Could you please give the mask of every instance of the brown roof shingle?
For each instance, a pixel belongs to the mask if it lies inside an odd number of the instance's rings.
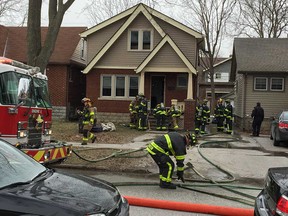
[[[288,72],[288,38],[234,38],[234,53],[237,64],[237,71],[240,72]]]
[[[16,27],[0,26],[0,56],[4,55],[9,58],[24,62],[27,62],[27,44],[26,39],[27,31],[27,27]],[[61,27],[58,36],[55,47],[49,62],[51,64],[69,64],[71,56],[72,56],[75,49],[80,39],[79,34],[85,30],[86,30],[86,27]],[[41,30],[42,36],[42,40],[44,40],[47,33],[48,27],[42,27]],[[4,54],[5,47],[6,43],[6,51]]]

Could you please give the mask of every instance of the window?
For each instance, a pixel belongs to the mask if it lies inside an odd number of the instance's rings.
[[[255,77],[254,80],[254,90],[266,91],[270,90],[271,91],[284,91],[284,78],[279,77],[266,78],[268,77]]]
[[[143,50],[141,51],[146,50],[148,51],[152,49],[152,31],[150,30],[131,30],[130,29],[128,38],[129,42],[128,44],[129,44],[128,50],[138,50],[136,51]]]
[[[215,79],[221,79],[221,73],[215,73]]]
[[[150,50],[151,48],[151,32],[149,31],[143,31],[143,42],[142,46],[143,50]]]
[[[81,59],[83,59],[84,61],[85,56],[85,52],[86,42],[82,37],[81,51]]]
[[[133,97],[137,95],[138,93],[138,77],[129,77],[129,97]]]
[[[112,77],[110,76],[103,76],[102,81],[102,96],[112,96],[111,93],[111,83]]]
[[[138,86],[139,80],[138,82],[139,77],[137,76],[123,75],[103,75],[101,78],[101,82],[102,90],[101,97],[118,98],[127,98],[136,96],[138,93]]]
[[[254,90],[267,90],[268,80],[268,78],[259,77],[255,77],[254,80]]]
[[[120,96],[124,97],[125,95],[125,77],[123,76],[116,76],[116,96]]]
[[[284,89],[284,78],[271,78],[270,89],[272,91],[283,91]]]
[[[139,36],[138,31],[131,31],[131,35],[130,33],[131,37],[130,48],[132,50],[138,50]]]
[[[184,75],[177,75],[177,87],[187,87],[188,79],[187,74],[182,74]]]

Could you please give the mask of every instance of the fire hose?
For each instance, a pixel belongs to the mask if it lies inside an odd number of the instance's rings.
[[[253,206],[254,204],[255,197],[239,191],[235,189],[259,190],[260,192],[261,188],[232,185],[227,184],[235,181],[235,177],[229,172],[223,168],[215,164],[204,155],[201,151],[201,149],[213,144],[227,145],[231,142],[239,141],[239,139],[223,137],[213,137],[205,136],[204,139],[216,139],[223,138],[224,140],[219,141],[217,140],[205,141],[197,146],[198,152],[201,156],[204,159],[223,173],[225,173],[229,178],[225,180],[217,181],[208,178],[202,175],[190,162],[186,163],[185,169],[192,169],[196,174],[202,178],[202,180],[193,179],[185,178],[186,182],[194,182],[192,183],[176,183],[177,186],[184,189],[197,192],[206,194],[238,202],[249,206]],[[121,150],[117,151],[106,157],[101,158],[96,160],[89,160],[83,157],[77,152],[73,150],[74,154],[81,159],[88,162],[94,163],[113,158],[122,157],[130,158],[139,157],[146,157],[147,155],[146,147],[144,147],[134,150],[125,151]],[[239,195],[245,197],[245,198],[234,197],[221,194],[213,193],[205,191],[198,189],[194,189],[198,187],[219,187]],[[112,183],[116,186],[144,186],[159,185],[159,183],[147,182],[118,182],[116,183]],[[130,155],[137,152],[144,152],[141,154],[136,156]],[[200,182],[203,184],[195,184],[195,182]],[[224,214],[218,214],[221,215],[226,215]],[[249,216],[251,212],[248,214]]]

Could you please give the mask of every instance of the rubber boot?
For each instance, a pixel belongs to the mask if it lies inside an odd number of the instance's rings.
[[[160,187],[166,189],[176,189],[176,185],[170,182],[169,183],[167,182],[160,181]]]

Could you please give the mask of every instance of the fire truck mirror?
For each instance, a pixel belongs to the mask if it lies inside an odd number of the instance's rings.
[[[23,100],[27,99],[28,95],[29,86],[30,82],[30,80],[26,78],[20,78],[18,88],[18,99]]]

